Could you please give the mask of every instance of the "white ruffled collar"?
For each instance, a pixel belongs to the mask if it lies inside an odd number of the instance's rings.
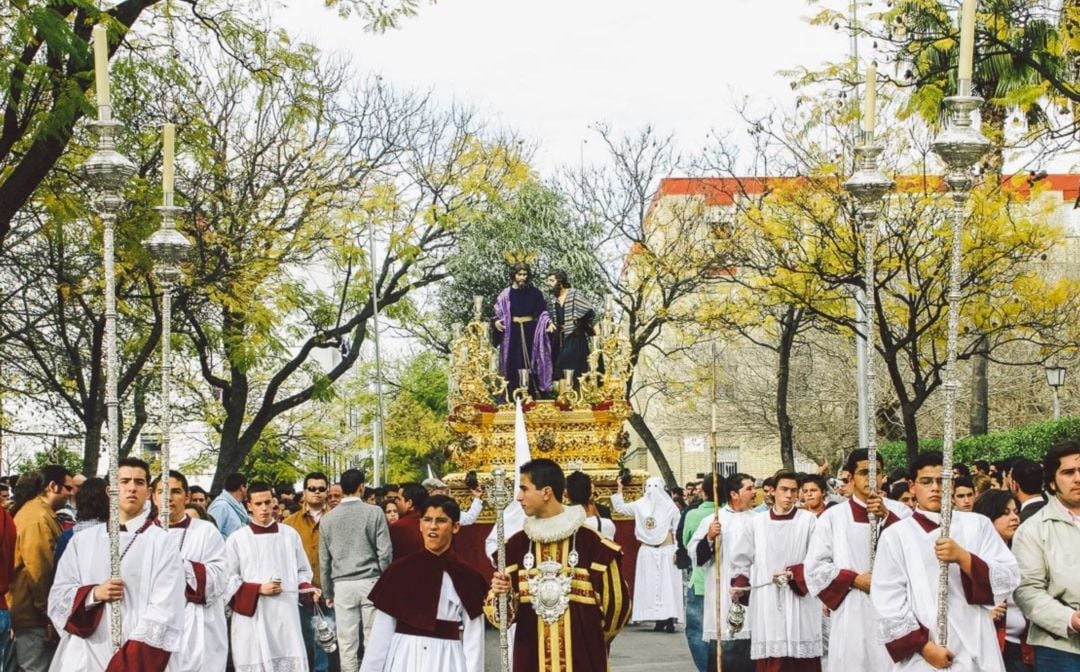
[[[584,508],[578,505],[564,506],[563,511],[549,518],[538,518],[534,516],[527,517],[524,524],[524,531],[531,541],[542,543],[550,543],[563,540],[576,532],[586,520],[586,514]]]

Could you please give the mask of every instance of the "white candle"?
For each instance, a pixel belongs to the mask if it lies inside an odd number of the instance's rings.
[[[165,123],[163,129],[163,167],[162,171],[163,191],[168,202],[168,195],[172,194],[174,190],[175,156],[175,125],[172,123]]]
[[[960,22],[961,33],[958,72],[958,94],[963,95],[970,95],[970,83],[972,78],[975,34],[975,25],[977,0],[963,0]]]
[[[868,136],[873,136],[876,126],[876,66],[870,65],[866,71],[865,91],[863,121],[863,131]]]
[[[474,295],[473,299],[474,301],[474,313],[476,317],[482,316],[483,302],[483,297],[480,295]]]
[[[94,48],[95,70],[95,84],[98,108],[111,106],[111,101],[109,79],[108,50],[107,31],[104,25],[98,24],[92,30]]]

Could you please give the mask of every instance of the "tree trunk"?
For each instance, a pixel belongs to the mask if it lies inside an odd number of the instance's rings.
[[[104,424],[101,419],[88,420],[84,428],[83,465],[83,473],[88,476],[94,476],[98,473],[99,461],[99,457],[101,453],[103,437],[102,436],[102,431]],[[96,418],[102,418],[99,414]]]
[[[989,361],[985,352],[986,336],[980,336],[976,352],[971,359],[972,368],[971,391],[971,404],[969,420],[969,431],[972,436],[987,435],[988,429],[989,403],[988,398],[988,369]]]
[[[629,420],[631,426],[645,444],[657,465],[668,488],[674,488],[680,486],[656,438],[640,413],[635,412]]]
[[[788,409],[791,360],[795,337],[801,321],[802,311],[789,305],[780,321],[781,330],[778,350],[776,400],[776,416],[780,440],[780,451],[783,468],[790,471],[795,471],[794,460],[793,426]]]
[[[252,446],[244,446],[243,442],[237,437],[223,435],[219,447],[217,463],[211,487],[211,492],[214,497],[222,491],[226,477],[230,474],[239,472],[245,458],[250,452]]]
[[[909,403],[907,404],[902,404],[901,409],[903,419],[906,449],[907,461],[908,465],[912,464],[919,453],[919,436],[916,419],[916,415],[920,404]]]

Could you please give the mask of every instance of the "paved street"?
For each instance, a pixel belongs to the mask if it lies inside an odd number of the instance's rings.
[[[691,672],[694,668],[690,657],[685,635],[681,629],[674,634],[658,633],[652,632],[652,623],[639,626],[629,626],[615,640],[612,650],[612,672]],[[486,669],[490,672],[498,672],[498,632],[489,630],[487,634]]]

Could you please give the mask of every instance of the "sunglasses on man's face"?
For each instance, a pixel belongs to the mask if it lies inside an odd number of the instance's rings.
[[[306,488],[308,492],[315,493],[323,493],[327,492],[327,487],[320,487],[310,486]]]

